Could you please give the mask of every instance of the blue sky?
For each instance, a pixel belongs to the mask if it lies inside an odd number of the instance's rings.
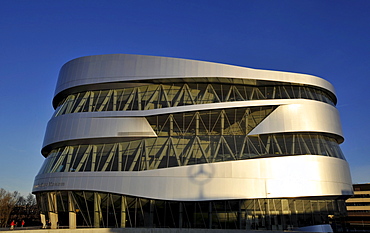
[[[370,1],[366,0],[345,1],[337,0],[242,0],[238,1],[226,0],[222,1],[212,0],[133,0],[129,1],[81,0],[55,1],[41,0],[0,0],[0,183],[0,187],[13,191],[18,190],[25,196],[31,191],[34,178],[43,161],[40,152],[46,125],[53,112],[51,104],[59,70],[64,63],[74,58],[89,55],[121,53],[176,57],[217,62],[254,68],[295,72],[316,75],[329,81],[336,87],[345,140],[341,147],[350,165],[354,183],[370,182],[370,142],[369,129],[370,101],[367,95],[370,88]]]

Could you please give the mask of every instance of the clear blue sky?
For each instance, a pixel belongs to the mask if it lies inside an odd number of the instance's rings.
[[[43,161],[40,152],[46,125],[53,112],[51,103],[60,67],[66,62],[76,57],[101,54],[122,53],[177,57],[217,62],[255,68],[306,73],[325,78],[336,87],[339,108],[346,141],[341,146],[351,167],[353,183],[370,182],[370,99],[368,94],[370,90],[370,1],[366,0],[345,1],[337,0],[296,0],[286,1],[242,0],[238,1],[228,0],[221,1],[213,0],[132,0],[128,1],[86,0],[53,1],[45,0],[0,0],[0,186],[10,191],[20,191],[24,196],[31,191],[34,178]]]

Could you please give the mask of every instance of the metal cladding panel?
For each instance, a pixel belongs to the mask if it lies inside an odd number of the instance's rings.
[[[326,89],[335,94],[333,86],[326,80],[310,75],[275,71],[261,70],[222,64],[216,63],[175,58],[122,54],[112,54],[110,55],[104,55],[81,57],[68,62],[63,66],[60,72],[56,89],[55,95],[69,88],[84,85],[103,83],[145,80],[172,78],[191,78],[208,77],[246,79],[270,81],[286,82],[311,85],[320,87]]]
[[[282,104],[250,132],[249,135],[253,135],[275,133],[300,132],[319,132],[335,134],[343,138],[342,128],[341,127],[339,113],[336,108],[328,104],[317,101],[297,100],[294,104],[294,101],[289,104]]]
[[[85,190],[115,193],[138,197],[164,200],[187,201],[220,200],[262,198],[275,198],[332,196],[351,195],[352,191],[351,178],[347,162],[341,159],[323,156],[309,155],[276,157],[195,165],[161,169],[132,172],[98,172],[68,173],[51,173],[38,175],[35,180],[33,192],[53,190]]]
[[[255,128],[248,135],[291,132],[318,132],[335,134],[343,138],[339,115],[337,109],[330,105],[318,101],[299,99],[287,100],[265,100],[243,101],[206,104],[193,105],[141,111],[114,111],[66,114],[51,119],[48,124],[43,145],[43,147],[58,142],[77,139],[116,137],[156,137],[155,132],[144,117],[162,114],[170,114],[184,112],[243,107],[270,106],[280,106],[274,111]]]
[[[68,114],[56,117],[51,119],[48,124],[44,140],[43,147],[55,143],[64,141],[82,139],[125,137],[155,137],[157,136],[145,118],[146,117],[100,117],[93,113],[75,113],[73,114]]]
[[[338,112],[334,106],[323,102],[329,93],[320,93],[322,88],[334,93],[334,88],[329,82],[315,76],[282,72],[260,70],[208,62],[171,58],[134,55],[115,54],[83,57],[68,62],[61,69],[55,93],[62,93],[60,101],[68,95],[98,89],[106,90],[124,87],[129,88],[143,84],[140,80],[173,79],[182,82],[187,81],[196,82],[201,78],[201,82],[211,81],[221,77],[229,86],[266,84],[255,80],[291,83],[315,86],[308,88],[317,89],[317,100],[299,99],[268,99],[264,96],[259,100],[222,102],[218,103],[196,104],[200,102],[194,102],[190,105],[152,109],[148,110],[85,112],[77,113],[67,112],[52,118],[48,124],[43,146],[53,150],[78,143],[104,144],[157,136],[145,117],[196,111],[216,110],[264,106],[276,106],[272,112],[263,113],[263,108],[255,108],[262,114],[258,125],[250,125],[253,129],[248,135],[260,135],[264,134],[313,132],[320,136],[324,134],[335,142],[334,134],[343,139]],[[352,194],[351,179],[347,162],[343,159],[319,155],[303,155],[306,153],[294,152],[289,157],[289,153],[270,153],[262,154],[269,157],[182,166],[181,162],[175,167],[136,171],[87,171],[65,169],[65,173],[55,169],[42,169],[35,180],[33,192],[64,190],[81,190],[114,193],[123,195],[161,200],[188,201],[228,200],[264,198],[323,197],[328,196],[347,196]],[[51,165],[55,157],[61,164],[63,154],[53,153],[46,161],[46,165]],[[299,93],[284,97],[289,98],[299,96],[303,98]],[[79,87],[70,92],[62,92],[73,87]],[[104,83],[108,85],[87,86]],[[196,138],[196,134],[188,136]],[[122,85],[117,82],[127,82]],[[248,99],[243,97],[236,100]],[[307,153],[321,153],[312,151]]]

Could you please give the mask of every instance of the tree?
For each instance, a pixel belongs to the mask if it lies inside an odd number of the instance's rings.
[[[34,195],[30,193],[29,192],[28,197],[27,195],[25,202],[26,200],[26,205],[29,206],[35,206],[36,204],[36,199]]]
[[[14,221],[19,223],[19,224],[23,221],[25,221],[26,226],[39,226],[41,225],[40,218],[40,213],[38,209],[35,196],[32,194],[28,194],[26,198],[22,196],[19,197],[18,201],[12,211],[10,215],[10,220],[14,220]]]
[[[35,211],[38,212],[37,210],[37,206],[36,199],[34,195],[30,193],[27,197],[26,196],[24,207],[25,205],[25,211],[28,217],[31,213],[32,215]]]
[[[7,224],[9,219],[10,214],[13,209],[19,200],[20,196],[20,194],[16,191],[12,193],[2,188],[0,190],[0,226],[2,227],[6,227]]]

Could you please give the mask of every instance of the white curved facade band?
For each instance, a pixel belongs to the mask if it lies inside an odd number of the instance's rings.
[[[138,138],[147,137],[155,137],[157,136],[147,121],[144,117],[101,117],[87,116],[80,116],[81,114],[75,114],[78,116],[64,115],[50,120],[47,129],[45,137],[44,146],[59,142],[77,140],[107,138],[138,137]]]
[[[348,195],[352,194],[350,175],[347,164],[343,160],[329,157],[306,155],[301,156],[268,158],[260,159],[244,160],[233,162],[215,163],[144,171],[136,172],[114,172],[106,173],[96,172],[72,173],[66,174],[54,173],[37,180],[34,191],[41,191],[57,188],[53,185],[46,184],[64,183],[57,189],[66,190],[90,190],[102,192],[110,192],[132,196],[137,196],[152,199],[179,201],[193,201],[264,198],[287,198],[317,196],[315,197]]]
[[[321,132],[334,134],[343,137],[338,111],[335,107],[315,101],[300,100],[293,103],[281,105],[249,133],[250,135],[257,134],[279,133],[290,132]],[[289,115],[289,118],[285,117]]]
[[[75,59],[65,64],[61,69],[55,94],[72,87],[91,84],[139,80],[175,78],[209,78],[214,77],[219,78],[242,79],[250,80],[277,81],[312,85],[326,89],[335,94],[333,86],[325,80],[311,75],[274,71],[260,70],[223,64],[174,58],[121,54],[114,54],[112,55],[90,56]]]
[[[62,141],[93,138],[124,137],[156,137],[156,134],[143,116],[150,116],[160,114],[165,114],[200,110],[213,109],[272,105],[279,106],[275,111],[268,116],[255,128],[248,134],[251,135],[292,132],[317,132],[333,134],[343,138],[338,111],[335,107],[315,101],[305,100],[290,100],[278,101],[274,100],[272,101],[254,101],[255,103],[247,105],[245,102],[224,103],[210,104],[179,107],[175,110],[169,109],[155,109],[146,111],[130,112],[117,112],[111,113],[101,112],[92,114],[90,113],[77,113],[72,116],[68,115],[64,115],[54,118],[49,122],[45,137],[44,146]],[[287,114],[291,117],[286,118]]]
[[[353,193],[349,169],[339,145],[344,139],[337,110],[334,88],[329,82],[315,76],[283,72],[259,70],[214,63],[181,59],[136,55],[114,54],[78,58],[66,63],[61,69],[53,101],[55,112],[48,124],[42,150],[45,161],[35,179],[33,191],[37,196],[41,210],[52,223],[67,222],[71,228],[78,226],[103,227],[141,227],[259,229],[272,230],[323,224],[329,221],[328,215],[340,217],[344,214],[344,200]]]

